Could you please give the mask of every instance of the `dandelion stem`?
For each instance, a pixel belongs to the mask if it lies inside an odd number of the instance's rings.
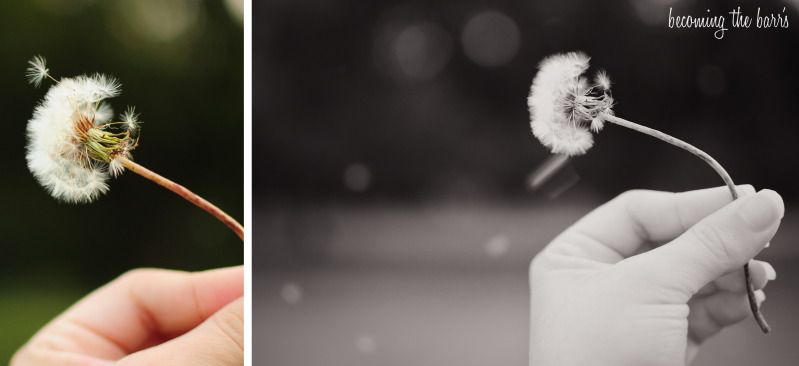
[[[239,238],[243,240],[243,226],[226,213],[213,204],[179,184],[168,179],[125,157],[116,157],[125,168],[145,178],[150,180],[175,193],[212,215],[231,229]]]
[[[737,199],[739,195],[731,177],[721,165],[713,158],[708,154],[696,147],[686,142],[657,130],[605,113],[599,116],[606,121],[656,138],[687,151],[698,157],[708,164],[722,179],[730,191],[733,200]],[[752,282],[748,262],[744,267],[744,273],[747,291],[749,305],[756,322],[764,333],[770,333],[770,327],[760,311],[755,295],[755,290]]]
[[[59,84],[60,82],[60,80],[58,80],[51,76],[48,71],[48,73],[45,73],[44,76],[48,78],[56,84]]]

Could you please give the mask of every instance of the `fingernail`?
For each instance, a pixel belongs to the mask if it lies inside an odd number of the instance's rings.
[[[764,247],[765,248],[769,248],[770,246],[770,242],[767,242]]]
[[[754,292],[756,302],[758,306],[759,308],[766,299],[766,296],[764,292],[762,290],[758,290]]]
[[[744,221],[747,223],[751,230],[758,231],[764,230],[772,225],[777,219],[781,218],[784,209],[782,199],[776,192],[769,190],[763,190],[748,198],[739,208],[739,212]]]
[[[773,266],[766,262],[763,262],[763,266],[766,274],[766,278],[770,281],[772,281],[776,279],[777,278],[777,274]]]

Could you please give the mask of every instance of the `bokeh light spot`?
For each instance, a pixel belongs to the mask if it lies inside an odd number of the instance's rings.
[[[191,0],[119,0],[117,4],[114,20],[110,25],[116,25],[115,31],[123,37],[126,32],[137,38],[149,41],[166,43],[174,41],[183,36],[195,27],[201,24],[203,12],[203,2]]]
[[[361,192],[367,190],[371,184],[372,180],[372,174],[370,169],[366,165],[359,163],[353,163],[347,167],[344,171],[342,179],[346,187],[352,191]]]
[[[365,354],[375,352],[377,345],[375,339],[371,336],[367,334],[362,334],[355,338],[355,345],[358,352]]]
[[[662,26],[666,20],[665,18],[668,14],[669,8],[677,5],[682,0],[629,0],[638,17],[641,22],[651,26]]]
[[[485,245],[485,251],[488,256],[492,258],[498,258],[503,256],[507,253],[510,246],[510,241],[508,237],[502,234],[497,234],[489,239]]]
[[[517,24],[510,18],[504,14],[497,11],[486,11],[473,16],[467,23],[463,30],[461,40],[464,51],[469,59],[479,65],[487,67],[495,67],[505,65],[515,57],[520,47],[521,36]]]
[[[298,284],[289,282],[285,284],[281,287],[280,294],[281,298],[289,305],[296,305],[302,302],[304,296],[302,288]]]
[[[244,23],[243,22],[243,15],[244,10],[243,7],[244,3],[243,0],[225,0],[225,4],[232,18],[240,24]]]
[[[408,77],[416,79],[428,79],[438,74],[445,67],[449,60],[451,52],[451,40],[447,33],[438,25],[431,23],[420,23],[407,26],[398,34],[394,41],[393,49],[396,62],[402,72]]]

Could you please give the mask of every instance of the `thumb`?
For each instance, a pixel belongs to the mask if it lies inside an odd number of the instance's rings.
[[[703,219],[673,241],[644,254],[641,260],[648,273],[655,276],[655,282],[678,290],[688,298],[708,283],[725,274],[741,267],[757,254],[771,239],[777,230],[784,213],[784,205],[781,196],[772,190],[762,190],[756,194],[743,197],[735,201]]]
[[[155,347],[144,350],[131,355],[119,361],[116,366],[167,365],[224,366],[240,366],[244,364],[243,347],[244,343],[243,324],[243,312],[242,299],[240,298],[226,306],[213,315],[197,327],[185,334]]]

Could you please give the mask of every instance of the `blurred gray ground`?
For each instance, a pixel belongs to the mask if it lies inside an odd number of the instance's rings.
[[[364,270],[327,269],[301,272],[260,272],[255,275],[254,340],[253,355],[256,365],[299,366],[354,366],[359,365],[412,366],[442,366],[526,365],[527,350],[528,292],[525,271],[466,271]],[[793,284],[799,280],[798,260],[776,260],[780,278],[769,285],[764,310],[775,331],[763,336],[750,319],[723,332],[706,344],[694,365],[714,366],[761,365],[795,365],[799,355],[795,342],[799,334],[799,319],[794,312],[799,296]],[[300,289],[299,301],[290,289]]]
[[[579,205],[542,203],[502,205],[484,203],[423,205],[380,205],[274,206],[256,211],[254,254],[254,364],[283,366],[430,365],[526,365],[528,318],[527,262],[555,235],[597,204],[589,198]],[[794,344],[799,335],[799,321],[792,311],[799,302],[799,293],[793,284],[799,282],[799,257],[791,239],[799,224],[788,215],[771,248],[762,253],[761,258],[773,262],[780,277],[769,285],[764,310],[775,331],[763,336],[750,319],[720,334],[704,347],[695,365],[796,365],[799,349]]]

